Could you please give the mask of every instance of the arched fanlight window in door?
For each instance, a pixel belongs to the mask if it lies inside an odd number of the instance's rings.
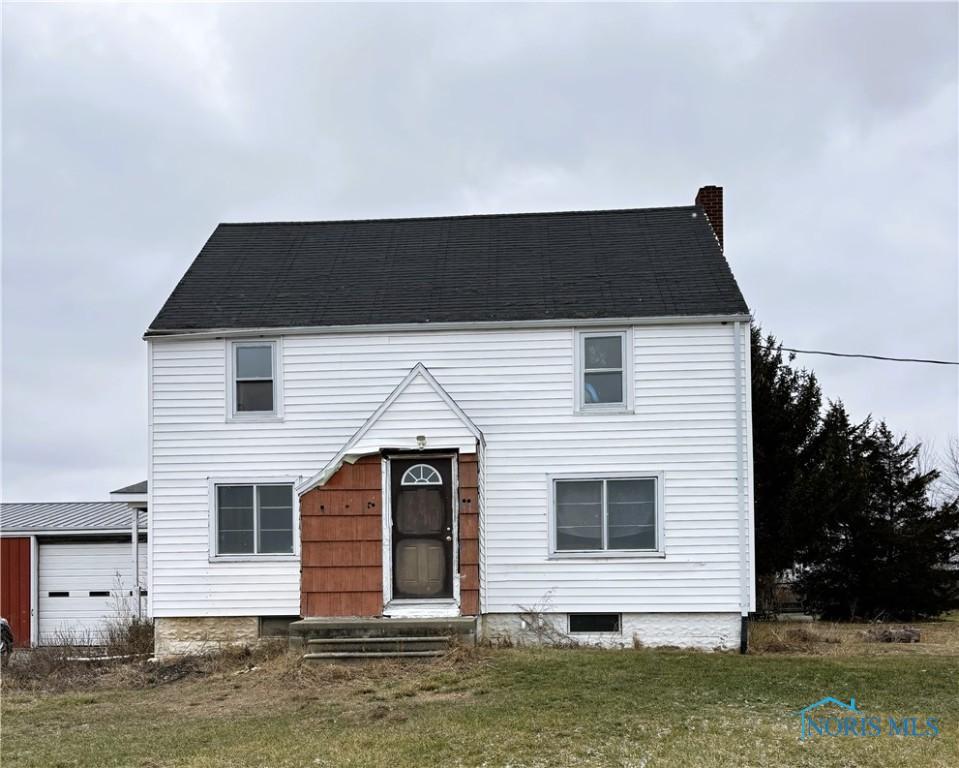
[[[403,475],[401,479],[401,485],[406,486],[442,485],[442,479],[438,471],[433,467],[427,464],[418,464],[409,468]]]

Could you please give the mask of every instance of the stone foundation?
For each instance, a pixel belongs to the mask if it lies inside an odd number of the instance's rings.
[[[622,613],[621,618],[621,631],[613,633],[584,633],[568,634],[567,629],[567,613],[546,613],[535,616],[539,626],[534,626],[521,614],[488,614],[481,617],[481,634],[483,639],[493,643],[506,643],[520,645],[571,643],[613,648],[672,646],[705,650],[728,650],[740,647],[740,615],[735,613]]]
[[[229,645],[255,645],[259,639],[259,617],[178,617],[176,618],[156,618],[154,622],[155,632],[155,656],[160,659],[184,655],[193,655],[213,652]]]

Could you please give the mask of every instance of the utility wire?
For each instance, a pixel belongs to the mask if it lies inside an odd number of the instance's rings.
[[[918,363],[944,365],[959,366],[959,361],[952,361],[933,359],[907,358],[893,357],[865,354],[833,352],[829,351],[796,349],[783,346],[781,350],[801,354],[822,355],[827,356],[849,358],[858,358],[885,361]]]

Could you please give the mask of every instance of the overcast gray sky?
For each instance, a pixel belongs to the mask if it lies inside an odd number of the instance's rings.
[[[958,353],[957,5],[547,6],[136,6],[8,5],[3,8],[3,493],[6,500],[88,500],[146,476],[146,347],[140,336],[218,221],[346,218],[690,204],[699,185],[715,182],[726,189],[726,254],[757,320],[790,346],[955,359]],[[955,368],[802,357],[819,374],[826,395],[843,399],[856,417],[882,416],[898,431],[942,445],[958,428],[959,377]]]

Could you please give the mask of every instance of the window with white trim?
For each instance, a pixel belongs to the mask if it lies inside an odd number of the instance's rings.
[[[627,407],[628,399],[628,355],[626,331],[606,331],[602,332],[579,332],[578,337],[578,404],[582,410],[622,409]]]
[[[293,484],[264,483],[260,484],[221,484],[215,486],[215,556],[276,554],[294,554]]]
[[[658,489],[656,476],[630,478],[576,479],[555,479],[553,491],[553,535],[552,550],[558,553],[619,551],[656,551],[658,547]]]
[[[234,415],[273,415],[277,413],[276,372],[276,343],[271,341],[257,341],[253,342],[236,342],[232,344],[232,369],[233,375],[232,390]]]
[[[442,479],[439,473],[433,466],[426,464],[417,464],[406,470],[401,479],[401,485],[405,486],[416,485],[442,485]]]

